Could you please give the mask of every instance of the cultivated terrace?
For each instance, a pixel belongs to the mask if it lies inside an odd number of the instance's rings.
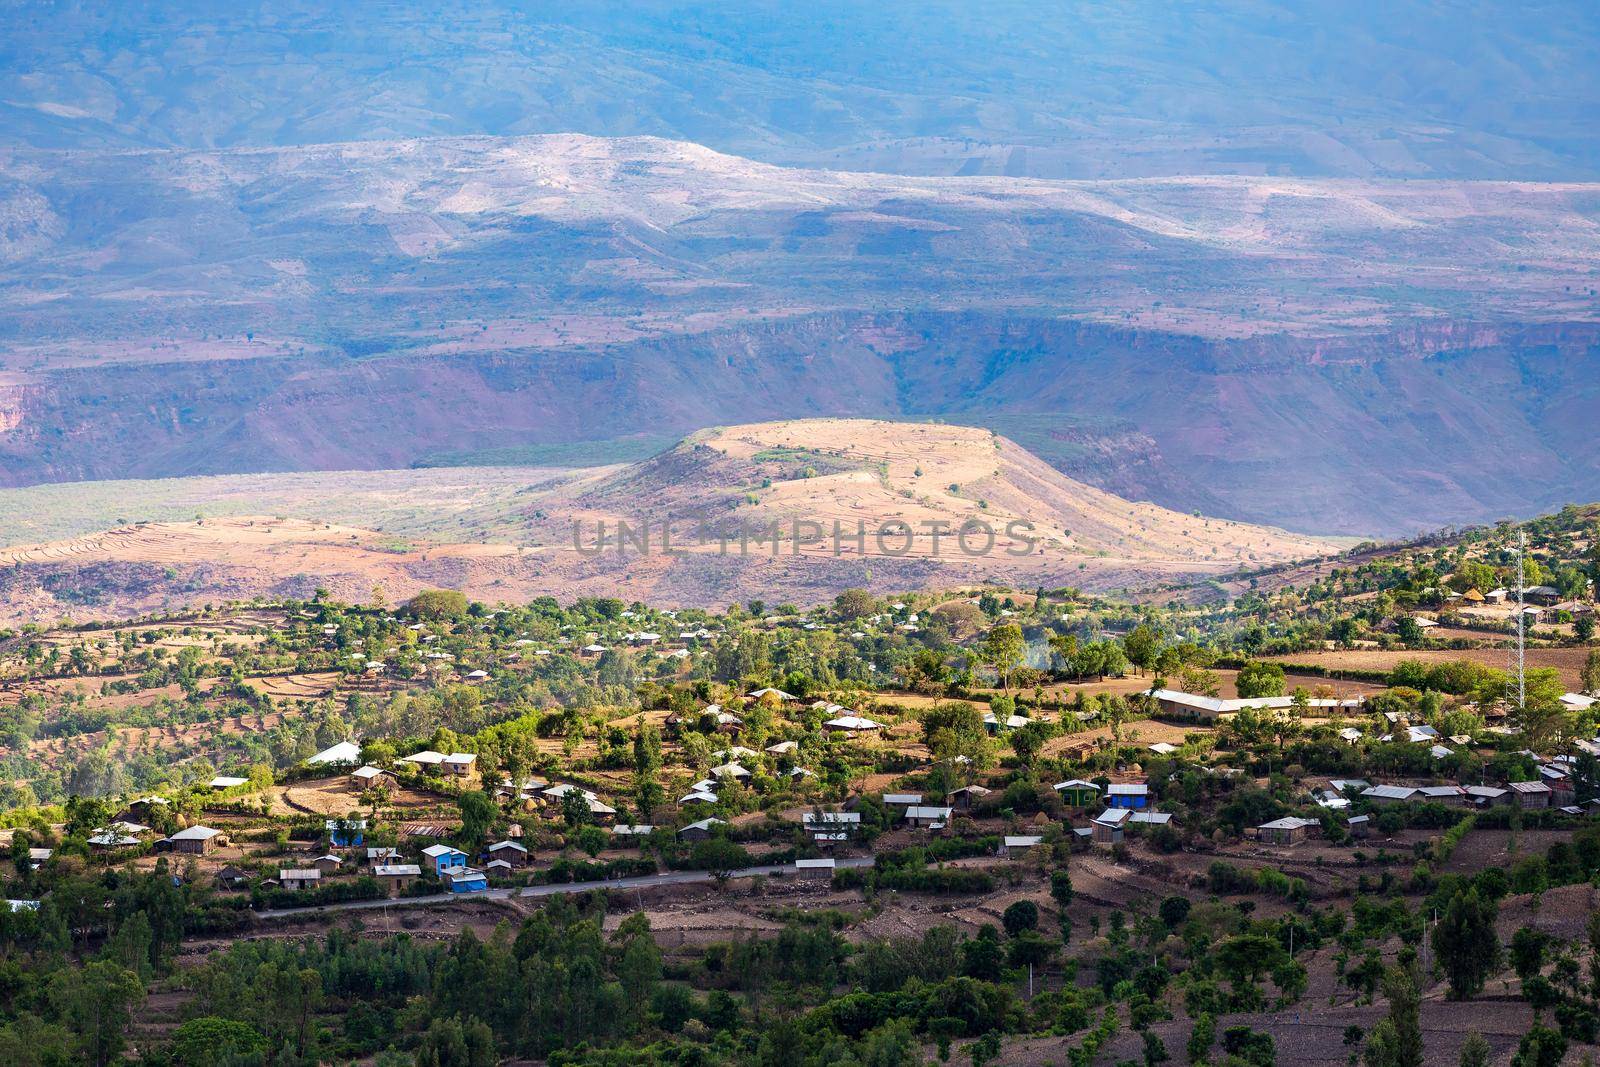
[[[980,589],[882,599],[854,589],[817,608],[749,602],[716,614],[603,599],[482,605],[441,589],[396,605],[331,601],[207,605],[182,616],[0,632],[0,798],[9,850],[0,925],[0,1064],[762,1064],[1312,1064],[1385,1066],[1588,1063],[1600,1034],[1600,738],[1600,650],[1595,649],[1596,512],[1571,509],[1528,524],[1520,607],[1512,527],[1464,531],[1217,587],[1110,600],[1063,589]],[[1521,688],[1511,666],[1519,613],[1527,644]]]

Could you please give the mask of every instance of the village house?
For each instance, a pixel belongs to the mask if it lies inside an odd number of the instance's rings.
[[[86,840],[92,851],[102,852],[137,846],[142,843],[144,835],[150,832],[149,827],[120,820],[107,827],[96,830]]]
[[[998,855],[1004,858],[1020,858],[1026,854],[1041,843],[1044,838],[1040,835],[1007,835],[1002,838],[1002,842],[998,851]]]
[[[484,891],[488,888],[486,873],[464,866],[455,866],[440,872],[440,876],[449,892],[457,894]]]
[[[1098,803],[1100,796],[1099,786],[1092,782],[1081,779],[1074,779],[1059,783],[1052,787],[1062,798],[1063,803],[1073,807],[1089,807]]]
[[[331,854],[325,854],[312,861],[312,865],[325,877],[330,877],[339,873],[343,865],[343,860],[338,856]]]
[[[313,889],[320,885],[322,874],[318,869],[283,869],[279,871],[276,879],[279,886],[286,890],[296,890]]]
[[[365,819],[327,819],[325,823],[325,828],[331,847],[360,847],[363,843],[367,824]]]
[[[824,724],[825,728],[834,733],[857,734],[866,733],[883,729],[882,724],[865,717],[854,715],[848,715],[828,720]]]
[[[1418,791],[1415,787],[1391,785],[1370,786],[1361,792],[1361,797],[1376,805],[1389,805],[1410,802],[1418,796]]]
[[[1124,838],[1124,828],[1132,814],[1131,810],[1126,808],[1110,808],[1096,817],[1091,824],[1091,840],[1097,844],[1114,844],[1122,842]]]
[[[1465,786],[1464,791],[1468,803],[1476,807],[1486,807],[1508,805],[1513,803],[1513,797],[1510,791],[1504,788],[1488,786]]]
[[[861,816],[859,812],[815,812],[809,811],[802,814],[802,823],[806,830],[811,833],[816,843],[827,846],[847,841],[860,826]]]
[[[997,734],[999,730],[1003,728],[1008,730],[1024,728],[1032,721],[1024,716],[1016,714],[1008,715],[1006,719],[1001,720],[991,712],[984,714],[983,719],[986,729],[991,734]]]
[[[647,838],[656,828],[652,825],[642,824],[619,824],[611,828],[613,838],[626,838],[630,839]]]
[[[121,817],[127,819],[151,819],[170,806],[170,802],[164,798],[156,796],[147,796],[130,801]]]
[[[392,865],[400,863],[402,858],[399,848],[379,846],[377,847],[367,847],[365,851],[366,861],[371,868],[381,865]]]
[[[1539,809],[1551,807],[1552,791],[1550,786],[1542,782],[1512,782],[1508,787],[1512,794],[1514,803],[1525,809]]]
[[[905,818],[908,824],[917,828],[940,829],[948,825],[953,809],[947,806],[935,806],[913,805],[905,809]]]
[[[456,752],[445,756],[441,761],[441,767],[444,772],[456,776],[465,776],[471,773],[477,758],[476,754]]]
[[[491,860],[500,860],[511,866],[521,866],[527,863],[528,857],[528,851],[525,846],[515,841],[504,840],[490,845],[486,851]]]
[[[445,754],[432,750],[425,750],[400,758],[399,762],[407,763],[425,770],[436,770],[440,768],[446,758]]]
[[[916,793],[888,793],[882,795],[882,802],[886,808],[898,812],[903,815],[904,809],[917,805],[921,805],[924,800],[924,795]]]
[[[1289,710],[1295,706],[1294,697],[1286,696],[1225,699],[1160,688],[1151,694],[1162,714],[1184,720],[1214,721],[1222,715],[1245,710]],[[1364,699],[1357,698],[1309,698],[1304,706],[1309,710],[1324,714],[1356,711],[1364,705]]]
[[[379,768],[368,765],[357,769],[351,773],[350,780],[353,787],[359,791],[371,788],[386,776],[387,772]]]
[[[385,894],[391,896],[402,891],[420,877],[422,872],[420,865],[414,864],[375,864],[372,868],[372,874],[384,888]]]
[[[1305,840],[1313,827],[1318,825],[1316,820],[1300,817],[1285,817],[1262,824],[1257,828],[1260,841],[1266,844],[1281,846],[1294,846]]]
[[[1149,805],[1149,786],[1144,783],[1112,783],[1106,789],[1106,802],[1108,807],[1116,809],[1143,809]]]
[[[213,885],[220,891],[228,892],[241,890],[247,888],[251,877],[250,872],[233,865],[227,865],[217,871],[213,877]]]
[[[1424,802],[1438,803],[1450,806],[1461,806],[1467,803],[1467,795],[1462,787],[1451,785],[1441,786],[1422,786],[1417,789],[1418,799]]]
[[[714,835],[714,828],[719,825],[726,825],[726,821],[715,817],[711,817],[685,826],[677,832],[678,840],[692,842],[707,840]]]
[[[951,791],[947,795],[946,799],[948,804],[956,810],[965,812],[970,811],[974,802],[992,793],[988,788],[977,785],[967,785]]]
[[[167,840],[175,852],[199,855],[206,855],[227,842],[220,831],[204,826],[192,826],[172,834]]]
[[[359,764],[361,755],[360,746],[352,741],[345,741],[330,747],[310,757],[305,761],[308,766],[331,766],[343,764]]]
[[[836,870],[836,861],[832,858],[814,858],[812,859],[796,859],[795,864],[796,877],[825,880],[831,879]]]
[[[426,863],[434,874],[441,876],[448,870],[466,867],[468,855],[460,850],[442,843],[431,845],[421,851]]]

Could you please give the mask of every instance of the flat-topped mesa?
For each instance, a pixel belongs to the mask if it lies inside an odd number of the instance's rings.
[[[1129,501],[1067,477],[1013,441],[981,428],[945,424],[826,418],[780,421],[718,428],[693,434],[677,447],[575,491],[570,500],[571,513],[590,521],[691,523],[724,537],[777,524],[788,533],[797,522],[816,524],[831,537],[835,522],[848,534],[903,522],[918,534],[940,528],[950,537],[968,523],[995,530],[1003,551],[1023,532],[1049,555],[1200,564],[1210,568],[1262,565],[1337,551],[1335,541],[1267,527],[1183,514],[1148,503]],[[931,536],[916,538],[907,556],[934,555]],[[560,509],[543,500],[539,511],[557,515]]]

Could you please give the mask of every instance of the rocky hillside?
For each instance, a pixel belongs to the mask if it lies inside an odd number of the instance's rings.
[[[648,461],[556,476],[532,470],[520,491],[500,471],[392,472],[330,476],[330,486],[305,490],[303,476],[179,480],[183,493],[123,483],[130,519],[113,529],[0,550],[0,622],[147,611],[206,601],[306,595],[317,587],[364,598],[377,586],[393,599],[441,584],[492,600],[522,600],[538,595],[613,595],[708,606],[759,596],[815,603],[853,585],[893,590],[995,582],[1104,589],[1216,577],[1333,553],[1341,543],[1127,501],[1073,481],[1009,440],[981,428],[825,418],[705,430]],[[282,509],[275,517],[238,513],[243,492]],[[0,508],[39,498],[31,491],[0,491]],[[647,530],[642,541],[619,542],[617,521]],[[384,523],[383,530],[349,524],[364,517]],[[610,532],[605,544],[596,535],[602,521]],[[671,552],[661,533],[671,522]]]
[[[850,419],[809,419],[720,428],[696,434],[674,449],[591,483],[573,482],[538,504],[539,510],[566,524],[573,514],[598,519],[659,522],[668,516],[685,528],[704,528],[718,541],[777,527],[792,548],[796,523],[812,523],[819,532],[800,551],[832,551],[832,530],[876,532],[892,522],[905,525],[912,537],[885,536],[891,549],[910,543],[906,556],[940,556],[930,532],[945,530],[944,553],[954,556],[985,542],[975,535],[970,546],[956,546],[949,538],[965,526],[994,530],[1003,547],[1033,539],[1035,551],[1051,555],[1214,568],[1323,555],[1337,547],[1332,542],[1268,528],[1190,515],[1122,499],[1066,477],[1018,445],[990,431],[963,426]]]

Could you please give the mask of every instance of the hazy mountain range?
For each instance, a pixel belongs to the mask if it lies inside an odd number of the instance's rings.
[[[1168,5],[762,4],[434,5],[11,5],[0,23],[0,483],[484,462],[597,462],[636,456],[703,426],[800,416],[936,417],[997,428],[1076,478],[1134,499],[1316,533],[1396,533],[1600,497],[1600,206],[1595,9],[1580,4],[1295,5],[1262,3]]]
[[[1340,0],[1147,0],[1137,3],[917,0],[547,2],[479,0],[418,4],[388,0],[107,3],[16,0],[0,17],[0,130],[9,142],[54,147],[242,147],[439,136],[574,132],[605,136],[655,135],[776,163],[909,173],[1081,177],[1225,173],[1567,180],[1600,176],[1600,8],[1578,1],[1509,3],[1472,0],[1401,4]]]

